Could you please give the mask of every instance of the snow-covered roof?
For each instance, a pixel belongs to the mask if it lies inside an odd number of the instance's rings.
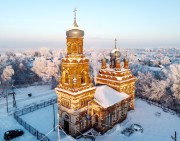
[[[127,94],[123,92],[119,92],[110,87],[106,85],[102,85],[104,86],[100,86],[96,87],[96,89],[94,97],[94,101],[95,101],[99,104],[104,108],[110,107],[111,106],[129,97],[129,95],[127,95]]]
[[[122,80],[123,77],[117,77],[116,76],[117,80]]]

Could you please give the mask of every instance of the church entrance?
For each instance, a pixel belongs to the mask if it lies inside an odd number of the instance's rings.
[[[95,126],[98,126],[98,115],[95,115]]]
[[[69,134],[69,122],[65,120],[64,121],[64,131],[67,133],[65,134]]]
[[[64,131],[67,133],[65,134],[69,134],[69,116],[67,115],[65,115],[64,122]]]

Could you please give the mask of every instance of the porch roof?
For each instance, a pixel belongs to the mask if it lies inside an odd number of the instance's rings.
[[[94,101],[95,101],[104,108],[107,108],[125,99],[129,97],[129,95],[123,92],[119,92],[110,87],[106,85],[102,85],[104,86],[100,86],[96,87],[96,89],[94,97]]]

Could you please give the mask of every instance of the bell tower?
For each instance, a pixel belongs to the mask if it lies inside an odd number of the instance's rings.
[[[84,31],[79,28],[77,23],[76,20],[76,8],[74,11],[74,20],[72,28],[71,28],[66,31],[66,35],[67,43],[66,41],[67,48],[67,52],[66,56],[62,60],[61,77],[60,77],[58,86],[55,90],[57,94],[58,100],[58,110],[60,121],[60,125],[63,129],[64,127],[65,132],[72,135],[72,136],[76,136],[79,135],[79,131],[87,130],[87,129],[91,127],[90,122],[85,122],[86,121],[87,111],[88,102],[92,100],[94,98],[95,88],[92,83],[92,79],[90,75],[89,74],[89,59],[84,56],[83,51],[83,43]],[[83,120],[84,122],[79,122]]]

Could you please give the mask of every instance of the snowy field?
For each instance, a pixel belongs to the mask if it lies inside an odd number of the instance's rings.
[[[15,89],[16,94],[16,98],[17,108],[21,109],[22,107],[36,103],[38,103],[47,100],[51,98],[56,97],[55,91],[50,89],[50,86],[48,85],[43,85],[41,86],[32,86],[24,88],[21,88]],[[6,108],[7,110],[6,103],[6,99],[2,97],[0,99],[0,141],[3,141],[4,132],[8,130],[17,129],[23,129],[25,132],[24,136],[18,138],[13,140],[14,141],[36,141],[36,138],[33,136],[18,123],[16,121],[13,117],[12,114],[15,109],[12,106],[12,96],[9,96],[8,101],[9,113],[7,114]],[[28,93],[32,93],[32,97],[28,97]],[[33,117],[32,119],[35,121]]]
[[[5,131],[15,129],[21,129],[25,132],[24,135],[18,138],[13,139],[12,141],[36,141],[36,138],[33,136],[27,131],[18,123],[16,121],[13,117],[14,116],[7,116],[6,114],[4,115],[1,114],[0,117],[0,141],[4,141],[3,139],[4,133]]]
[[[135,110],[128,113],[127,119],[123,122],[117,125],[112,129],[103,135],[96,138],[96,141],[117,141],[115,140],[127,141],[171,141],[171,135],[174,135],[174,131],[177,131],[178,138],[180,138],[180,118],[176,115],[169,113],[164,112],[161,108],[151,105],[146,102],[136,98],[135,105]],[[38,103],[42,101],[47,100],[56,96],[54,91],[50,90],[50,86],[32,86],[34,87],[23,88],[16,90],[17,96],[16,94],[18,108],[35,103]],[[22,116],[23,120],[24,120],[31,125],[46,135],[53,127],[53,107],[52,105]],[[3,141],[3,135],[5,131],[12,129],[22,129],[26,133],[21,137],[17,138],[11,141],[37,141],[37,139],[33,136],[14,120],[12,115],[6,113],[6,107],[4,98],[1,98],[0,101],[1,106],[0,107],[0,141]],[[127,137],[120,133],[122,130],[134,123],[138,124],[143,127],[143,133],[134,132],[131,136]],[[52,141],[57,141],[57,129],[51,132],[48,136]],[[71,141],[68,137],[61,133],[61,141]],[[55,104],[55,112],[56,126],[57,124],[57,104]],[[28,93],[31,92],[33,96],[29,98],[26,93]],[[12,103],[10,101],[8,106],[12,107]],[[85,141],[81,137],[78,141]],[[20,91],[24,91],[25,94],[20,93]],[[91,141],[88,138],[87,141]],[[158,117],[157,115],[158,112]]]
[[[21,108],[28,105],[35,103],[41,102],[50,98],[55,97],[56,97],[55,91],[50,89],[50,86],[48,85],[41,85],[37,86],[33,86],[21,88],[17,88],[15,89],[16,97],[17,108]],[[0,98],[0,113],[5,110],[7,109],[5,108],[2,107],[6,107],[6,100],[4,98]],[[13,110],[12,105],[13,99],[12,95],[8,97],[9,111],[11,112]],[[28,97],[29,92],[30,93],[33,95],[30,97]]]

